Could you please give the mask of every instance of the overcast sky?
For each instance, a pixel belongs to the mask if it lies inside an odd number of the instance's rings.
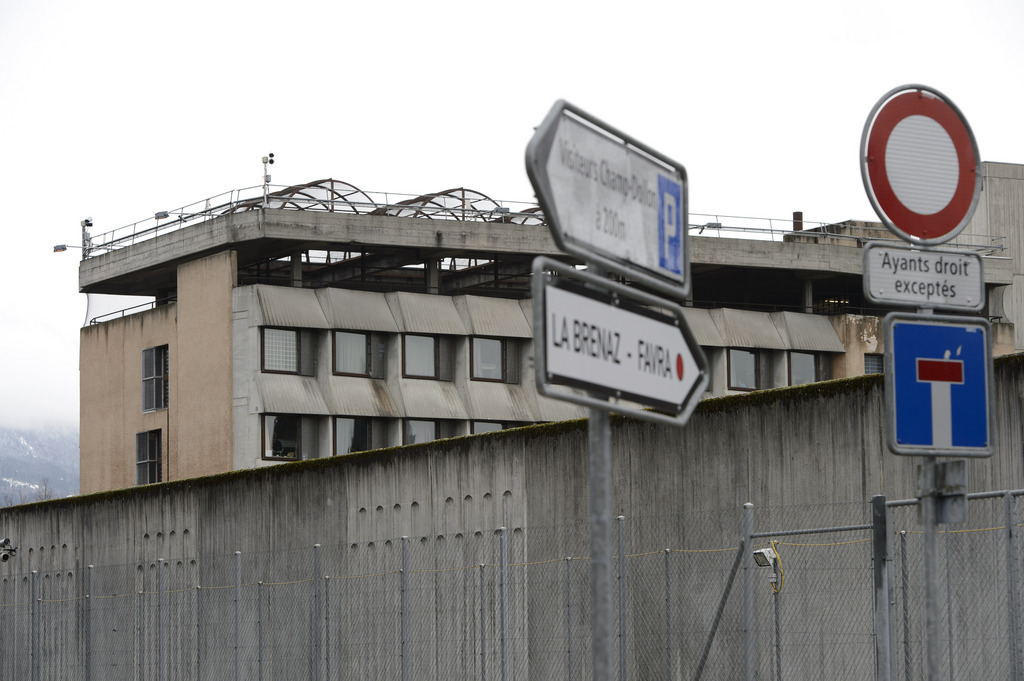
[[[80,220],[91,215],[98,233],[262,180],[261,156],[274,151],[273,184],[286,185],[333,177],[370,191],[417,194],[457,187],[476,189],[498,200],[533,201],[524,169],[524,146],[555,100],[565,98],[687,166],[691,212],[787,219],[799,209],[808,221],[876,219],[865,196],[856,159],[860,133],[870,109],[885,92],[904,83],[922,83],[942,91],[960,107],[974,130],[983,160],[1023,163],[1024,2],[1018,0],[845,2],[668,2],[588,3],[524,0],[510,2],[198,2],[0,0],[0,176],[7,255],[0,274],[0,425],[75,424],[78,420],[78,331],[86,315],[85,296],[76,292],[80,251],[53,254],[54,243],[80,244]]]

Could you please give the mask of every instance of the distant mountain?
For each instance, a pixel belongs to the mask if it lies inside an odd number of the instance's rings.
[[[21,429],[0,427],[0,507],[78,494],[79,488],[79,431],[72,427]]]

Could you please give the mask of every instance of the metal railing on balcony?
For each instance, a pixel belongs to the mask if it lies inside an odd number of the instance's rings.
[[[267,208],[275,209],[423,218],[428,219],[542,225],[547,220],[537,204],[493,199],[478,191],[460,188],[420,195],[363,191],[348,183],[331,178],[300,185],[272,188],[258,185],[221,193],[175,209],[156,212],[154,216],[100,234],[83,233],[83,259],[133,245],[215,217]],[[690,213],[689,231],[692,236],[835,244],[857,246],[874,239],[894,239],[892,233],[878,223],[858,222],[829,223],[777,218],[765,218],[712,214]],[[948,246],[991,255],[1001,255],[1005,250],[1003,236],[963,235]]]

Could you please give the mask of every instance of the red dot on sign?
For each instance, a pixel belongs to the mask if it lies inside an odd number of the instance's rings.
[[[684,368],[683,359],[681,354],[677,354],[676,365],[676,370],[679,381],[683,379]]]

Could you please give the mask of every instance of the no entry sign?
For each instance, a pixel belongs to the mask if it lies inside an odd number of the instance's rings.
[[[966,227],[974,212],[981,188],[980,160],[975,139],[966,120],[954,104],[938,91],[922,85],[908,85],[889,91],[874,107],[866,122],[861,141],[861,172],[868,197],[881,220],[898,236],[914,244],[938,244],[950,240]]]

